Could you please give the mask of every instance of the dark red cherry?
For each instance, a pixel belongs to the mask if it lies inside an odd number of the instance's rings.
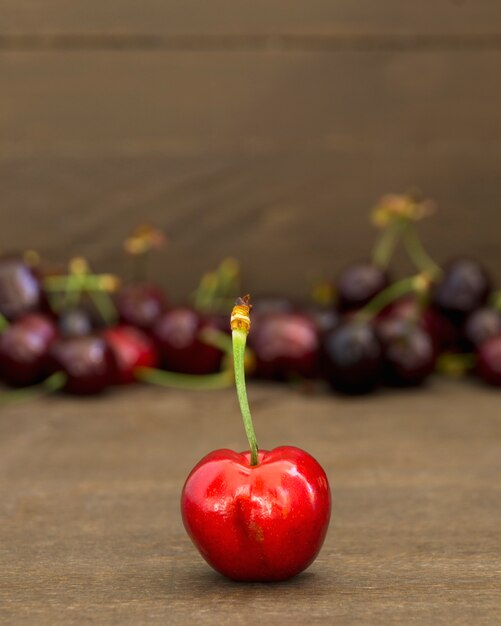
[[[346,267],[339,276],[337,282],[337,292],[338,306],[339,310],[344,312],[359,309],[368,303],[372,298],[389,285],[389,277],[387,271],[372,263],[368,262],[359,262]]]
[[[116,305],[121,321],[128,324],[141,328],[144,330],[150,329],[159,318],[166,308],[166,299],[164,293],[157,287],[153,285],[144,283],[135,283],[123,287],[118,294],[116,300]]]
[[[388,319],[397,319],[406,320],[410,322],[417,322],[426,332],[431,338],[434,344],[435,352],[442,351],[453,351],[457,350],[460,344],[461,333],[459,328],[452,323],[449,319],[434,306],[426,306],[422,311],[418,300],[413,295],[400,298],[384,309],[377,317],[374,321],[376,328]]]
[[[170,371],[182,373],[200,375],[214,373],[220,369],[223,353],[222,351],[202,341],[200,337],[201,331],[205,329],[216,329],[215,324],[190,308],[174,308],[164,313],[153,326],[152,335],[159,350],[161,363],[164,368]]]
[[[284,380],[293,376],[299,376],[309,378],[315,376],[317,369],[320,344],[319,333],[314,321],[307,315],[296,313],[269,313],[260,315],[257,320],[253,320],[253,327],[248,339],[249,345],[254,351],[256,362],[255,375],[262,378]]]
[[[10,324],[0,336],[0,377],[11,385],[26,386],[34,384],[42,380],[45,374],[44,367],[46,355],[51,343],[56,337],[56,328],[51,319],[41,313],[27,313]]]
[[[397,386],[414,386],[420,384],[434,371],[436,356],[433,340],[423,327],[410,321],[393,317],[380,322],[377,327],[377,333],[383,347],[383,376],[386,383]]]
[[[40,300],[40,286],[39,282],[28,265],[18,258],[12,257],[7,257],[0,260],[0,314],[11,320],[13,320],[26,313],[32,311],[38,307]]]
[[[488,339],[477,348],[476,355],[476,370],[479,376],[487,383],[494,386],[501,386],[501,334]]]
[[[443,277],[436,287],[433,294],[433,300],[436,307],[454,323],[462,323],[467,315],[484,305],[491,290],[491,279],[485,270],[477,261],[470,259],[458,259],[449,263],[444,269]]]
[[[475,311],[469,315],[465,322],[464,329],[464,336],[467,348],[476,348],[489,339],[497,335],[501,335],[501,315],[497,310],[491,307],[484,307]]]
[[[68,377],[63,390],[73,394],[86,395],[99,393],[112,383],[114,377],[115,363],[111,351],[106,342],[102,337],[92,335],[81,337],[75,337],[56,340],[51,346],[49,352],[47,368],[49,374],[61,371]]]
[[[153,342],[144,332],[139,329],[132,326],[124,325],[106,328],[102,333],[113,354],[116,364],[113,383],[118,384],[129,384],[135,382],[135,369],[139,367],[145,367],[156,368],[158,364],[158,358],[157,351]]]
[[[323,343],[323,371],[327,380],[333,388],[339,391],[352,394],[358,394],[370,392],[380,381],[382,365],[382,350],[381,345],[372,326],[366,323],[353,320],[344,322],[326,336]]]

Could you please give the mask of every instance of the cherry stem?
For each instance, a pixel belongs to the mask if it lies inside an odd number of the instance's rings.
[[[161,386],[172,388],[198,390],[209,390],[227,388],[233,384],[233,374],[231,370],[225,370],[216,374],[202,375],[191,375],[144,367],[135,368],[134,374],[135,378],[139,381]]]
[[[62,372],[56,372],[50,376],[40,384],[19,389],[6,391],[0,394],[0,403],[16,403],[36,399],[53,393],[61,389],[65,386],[67,379],[67,375]]]
[[[436,371],[442,374],[453,377],[461,377],[474,367],[475,363],[475,355],[472,353],[442,353],[438,358],[436,364]]]
[[[238,298],[235,306],[232,311],[231,322],[234,364],[235,382],[239,404],[246,434],[251,452],[250,465],[254,466],[258,465],[258,446],[253,424],[247,396],[245,376],[245,355],[247,335],[250,327],[250,300],[247,295],[245,298]]]
[[[0,314],[0,333],[7,329],[9,325],[9,321],[7,319],[4,315]]]
[[[425,249],[416,231],[414,222],[408,221],[402,233],[404,246],[411,260],[415,265],[418,270],[425,272],[431,276],[435,280],[439,278],[442,274],[442,270],[438,264],[432,259]]]
[[[387,268],[393,256],[397,244],[402,232],[402,225],[400,221],[394,221],[385,228],[373,250],[372,256],[372,260],[374,264],[384,269]]]
[[[410,293],[419,294],[426,292],[429,286],[429,277],[425,274],[417,274],[419,275],[404,278],[392,284],[380,292],[366,305],[355,315],[355,319],[367,321],[372,319],[388,306],[398,299]]]

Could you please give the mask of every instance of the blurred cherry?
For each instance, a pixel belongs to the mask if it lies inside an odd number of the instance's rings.
[[[249,337],[249,346],[253,349],[256,360],[255,376],[270,379],[284,380],[292,376],[299,376],[309,378],[315,375],[317,369],[320,344],[319,337],[319,332],[314,321],[308,315],[297,313],[276,313],[260,314],[253,322],[253,332]]]
[[[118,325],[120,326],[110,327],[105,329],[102,334],[106,341],[115,359],[114,384],[129,384],[136,381],[134,372],[136,368],[141,367],[155,368],[158,364],[158,356],[154,343],[144,332],[137,328],[126,325]]]
[[[38,280],[31,269],[25,262],[18,258],[12,257],[0,258],[0,314],[11,320],[13,320],[24,314],[37,308],[40,301],[40,285]]]
[[[386,270],[370,262],[358,262],[350,265],[343,270],[337,280],[337,289],[338,307],[341,312],[350,311],[359,309],[368,303],[372,298],[389,285],[389,277]]]
[[[201,375],[217,372],[220,368],[223,355],[222,351],[204,342],[200,336],[203,330],[217,329],[214,323],[192,309],[185,307],[179,307],[163,313],[153,326],[152,335],[159,350],[161,363],[164,368],[173,372]]]
[[[491,307],[483,307],[475,311],[469,315],[465,322],[464,329],[464,336],[467,348],[475,348],[479,346],[490,338],[501,334],[501,316],[498,310]]]
[[[383,356],[384,360],[383,373],[386,384],[398,386],[409,386],[421,384],[434,370],[436,355],[432,338],[426,330],[420,325],[408,320],[396,317],[389,317],[378,324],[377,333],[383,347]]]
[[[347,393],[354,394],[367,393],[376,387],[380,380],[382,367],[382,349],[373,327],[368,323],[360,321],[353,320],[344,322],[326,336],[323,345],[323,369],[327,380],[334,389]]]
[[[487,383],[494,386],[501,386],[501,335],[497,335],[488,339],[478,346],[476,353],[476,369],[479,376]]]
[[[19,386],[26,386],[34,384],[44,379],[44,368],[45,358],[50,345],[56,337],[56,328],[51,319],[41,313],[27,313],[10,324],[0,336],[0,377],[9,384]]]
[[[115,368],[115,363],[112,353],[105,340],[99,336],[92,335],[80,337],[62,338],[55,341],[50,347],[47,366],[48,373],[62,372],[68,377],[64,388],[67,392],[80,395],[97,394],[113,383]]]
[[[121,321],[145,330],[150,329],[166,309],[166,299],[164,293],[156,286],[146,283],[134,283],[124,286],[117,295],[116,305]]]
[[[484,305],[491,290],[491,279],[481,264],[474,260],[465,258],[452,261],[445,266],[442,278],[435,288],[433,295],[433,301],[438,310],[454,323],[459,324],[463,322],[467,315]]]

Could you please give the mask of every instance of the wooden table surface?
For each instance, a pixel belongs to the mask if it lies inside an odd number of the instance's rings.
[[[148,388],[127,389],[101,398],[80,400],[60,396],[0,410],[0,623],[20,625],[117,624],[248,624],[254,621],[264,625],[315,624],[499,624],[501,609],[501,433],[500,394],[471,384],[435,380],[427,391],[384,393],[371,398],[347,399],[324,395],[309,397],[277,386],[253,385],[250,391],[257,431],[263,448],[288,443],[303,447],[315,455],[329,474],[333,497],[333,516],[326,543],[317,561],[303,575],[283,584],[235,584],[212,572],[193,548],[183,529],[179,511],[179,494],[188,471],[203,454],[216,447],[244,448],[244,436],[233,391],[182,392]]]

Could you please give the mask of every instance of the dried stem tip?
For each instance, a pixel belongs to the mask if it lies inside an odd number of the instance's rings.
[[[236,302],[231,314],[231,320],[230,324],[231,330],[242,330],[248,333],[250,328],[250,311],[252,307],[250,303],[250,295],[245,295],[247,296],[237,298]]]

